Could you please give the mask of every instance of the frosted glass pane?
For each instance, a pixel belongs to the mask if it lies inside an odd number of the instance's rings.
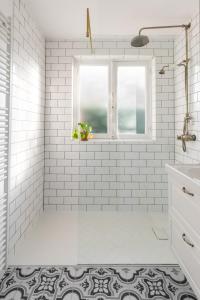
[[[137,133],[138,134],[145,134],[145,100],[146,78],[145,74],[146,70],[144,66],[118,66],[117,71],[117,94],[118,116],[118,132],[120,133],[133,134]]]
[[[99,66],[91,65],[81,65],[80,68],[80,109],[80,113],[81,121],[89,122],[93,128],[94,133],[107,133],[107,123],[108,101],[109,97],[108,84],[108,66],[103,65]]]

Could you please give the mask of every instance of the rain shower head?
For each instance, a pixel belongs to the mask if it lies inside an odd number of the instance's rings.
[[[162,29],[181,28],[185,28],[186,30],[190,28],[191,24],[190,23],[186,25],[185,24],[179,25],[161,26],[143,27],[139,30],[139,32],[138,36],[135,36],[131,41],[131,46],[136,47],[142,47],[148,44],[149,43],[149,39],[148,36],[144,35],[141,34],[143,30],[156,29]]]
[[[149,39],[148,36],[142,35],[138,34],[140,35],[134,37],[131,41],[131,46],[136,47],[142,47],[148,44],[149,43]]]

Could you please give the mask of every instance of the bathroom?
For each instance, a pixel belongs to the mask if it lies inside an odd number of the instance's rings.
[[[123,300],[200,299],[200,143],[200,13],[199,0],[139,0],[100,0],[0,0],[0,156],[0,299],[63,300]]]

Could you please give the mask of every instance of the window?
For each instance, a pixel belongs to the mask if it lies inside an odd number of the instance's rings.
[[[100,138],[121,139],[142,138],[149,137],[151,132],[151,102],[150,83],[151,67],[150,60],[140,61],[139,62],[133,61],[101,60],[103,59],[94,60],[86,59],[75,60],[74,81],[74,126],[79,122],[89,122],[93,128],[94,138]]]
[[[109,69],[107,65],[80,65],[79,72],[79,92],[80,114],[80,121],[87,121],[92,125],[93,129],[96,134],[106,134],[108,131],[108,124],[107,119],[108,115],[109,95]]]

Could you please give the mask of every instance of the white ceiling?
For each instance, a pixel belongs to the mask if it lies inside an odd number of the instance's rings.
[[[145,26],[168,25],[185,23],[189,22],[191,18],[199,9],[199,0],[26,0],[30,4],[32,13],[37,20],[46,37],[54,39],[57,38],[79,38],[85,36],[86,7],[90,7],[92,33],[94,37],[118,35],[116,36],[127,36],[135,34],[139,28]],[[169,35],[173,32],[169,30],[164,32]]]
[[[0,0],[0,11],[6,16],[10,16],[12,13],[12,0]]]

